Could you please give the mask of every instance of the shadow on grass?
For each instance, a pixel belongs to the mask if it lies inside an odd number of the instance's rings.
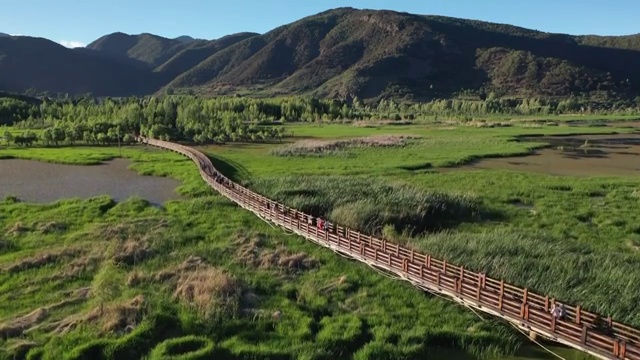
[[[242,179],[247,179],[249,172],[245,167],[239,163],[228,159],[217,156],[213,156],[208,153],[204,153],[212,162],[215,168],[224,175],[231,179],[233,181],[237,182]]]

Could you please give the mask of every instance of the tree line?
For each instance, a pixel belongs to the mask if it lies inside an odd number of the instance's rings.
[[[442,117],[471,118],[475,116],[508,115],[547,115],[576,113],[591,114],[635,114],[640,112],[640,98],[633,100],[621,100],[611,103],[599,103],[583,98],[574,97],[562,99],[533,98],[529,99],[500,98],[493,93],[476,99],[443,99],[420,103],[403,103],[392,100],[381,100],[376,103],[365,103],[356,97],[348,101],[299,97],[260,99],[233,96],[213,98],[202,98],[188,95],[136,98],[89,98],[54,100],[46,98],[36,101],[28,101],[23,98],[0,97],[0,123],[27,129],[45,129],[36,140],[49,145],[81,142],[93,144],[110,144],[119,141],[127,142],[133,139],[132,134],[140,134],[159,139],[185,141],[203,144],[210,143],[272,141],[281,139],[285,135],[284,128],[275,125],[291,122],[300,122],[385,119],[396,120],[432,119]],[[26,144],[31,141],[17,138]]]

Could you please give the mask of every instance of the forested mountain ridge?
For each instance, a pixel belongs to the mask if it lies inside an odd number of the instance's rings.
[[[235,94],[282,95],[307,94],[319,97],[349,99],[356,96],[362,99],[401,98],[420,99],[444,98],[462,94],[482,97],[489,94],[523,97],[562,97],[577,95],[599,98],[628,98],[640,95],[640,35],[611,37],[552,34],[509,25],[437,16],[414,15],[406,13],[339,8],[308,17],[263,34],[241,33],[210,41],[183,37],[171,39],[149,34],[131,35],[116,33],[97,39],[85,49],[57,49],[41,38],[39,42],[21,37],[0,37],[0,75],[10,68],[15,76],[0,76],[0,90],[23,91],[30,88],[55,92],[90,92],[96,95],[118,95],[193,92],[205,95]],[[42,79],[34,79],[28,75],[36,64],[28,60],[38,53],[41,66],[58,71],[37,72]],[[52,66],[49,53],[55,54],[68,67]],[[86,69],[99,69],[103,74],[87,76]]]

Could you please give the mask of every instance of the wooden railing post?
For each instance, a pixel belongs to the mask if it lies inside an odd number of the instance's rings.
[[[526,308],[528,300],[528,290],[526,287],[523,291],[523,299],[521,307],[521,315],[520,313],[521,318],[525,319],[526,317]]]
[[[548,313],[550,311],[549,306],[549,296],[547,296],[549,295],[545,296],[545,304],[544,311]]]
[[[587,340],[587,334],[588,330],[586,326],[587,325],[583,325],[582,329],[582,333],[581,340],[583,344],[586,344]]]
[[[500,285],[500,286],[499,302],[498,307],[501,312],[503,307],[504,287],[504,280],[501,280]]]
[[[429,270],[431,269],[431,256],[429,255],[428,254],[426,258],[425,262],[426,260],[426,265]]]
[[[481,297],[481,290],[482,286],[483,278],[482,274],[478,274],[478,283],[476,296],[476,300],[480,301]]]
[[[576,312],[575,321],[576,324],[580,324],[581,322],[581,308],[579,304],[576,308]]]

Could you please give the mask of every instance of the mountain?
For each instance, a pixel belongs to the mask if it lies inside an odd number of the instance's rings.
[[[0,32],[0,37],[10,37],[11,35],[4,33]]]
[[[187,36],[170,39],[150,34],[131,35],[120,33],[109,34],[88,45],[86,49],[63,50],[42,39],[35,41],[31,38],[0,38],[0,73],[10,73],[12,82],[0,75],[0,90],[35,88],[42,90],[64,89],[68,92],[85,91],[106,95],[175,92],[193,92],[205,95],[249,93],[265,96],[280,94],[305,94],[321,97],[375,99],[397,97],[417,100],[453,96],[462,92],[479,96],[493,92],[497,95],[562,97],[577,93],[598,98],[638,96],[640,89],[640,34],[625,36],[575,36],[542,32],[509,25],[437,16],[414,15],[406,13],[339,8],[311,16],[262,34],[240,33],[213,40],[197,40]],[[31,68],[39,69],[36,76],[31,74]]]
[[[190,43],[197,40],[189,36],[184,35],[173,39],[174,40],[183,43]]]
[[[315,15],[276,29],[263,35],[243,41],[216,54],[172,81],[168,86],[176,90],[192,88],[203,94],[216,94],[250,91],[281,94],[309,93],[324,97],[351,97],[371,98],[408,95],[418,98],[450,95],[463,89],[490,91],[517,96],[545,95],[560,96],[583,92],[590,93],[614,92],[619,95],[640,91],[640,67],[629,64],[640,64],[640,39],[636,37],[575,37],[567,35],[545,33],[513,26],[437,16],[425,16],[387,11],[376,11],[342,8]]]
[[[173,39],[166,38],[150,34],[131,35],[118,32],[104,36],[87,45],[87,48],[99,52],[117,59],[132,59],[148,65],[151,69],[163,63],[186,47],[188,43]]]
[[[87,49],[68,49],[61,45],[46,39],[21,36],[19,37],[0,37],[0,90],[8,91],[23,92],[29,89],[35,89],[43,91],[79,94],[86,93],[92,93],[96,95],[108,95],[119,96],[148,94],[162,85],[155,80],[151,71],[147,71],[123,62],[115,61]]]
[[[162,76],[169,81],[196,66],[206,59],[220,51],[225,49],[241,41],[259,35],[255,33],[239,33],[237,34],[229,35],[216,40],[208,41],[204,41],[196,40],[190,43],[190,45],[179,52],[154,70],[162,74]]]

